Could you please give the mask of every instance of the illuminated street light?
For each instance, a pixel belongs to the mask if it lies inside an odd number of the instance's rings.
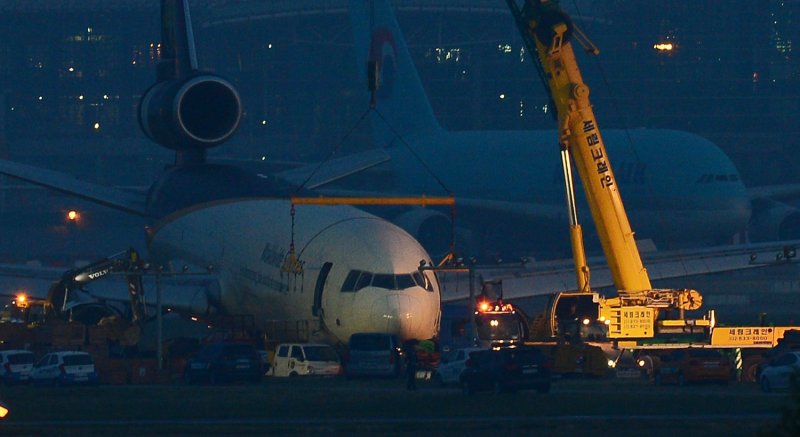
[[[74,210],[69,210],[66,216],[69,221],[75,222],[79,220],[80,219],[80,215],[78,211]]]
[[[675,45],[671,43],[656,43],[658,44],[654,44],[653,48],[658,51],[663,52],[667,52],[672,51],[675,47]]]

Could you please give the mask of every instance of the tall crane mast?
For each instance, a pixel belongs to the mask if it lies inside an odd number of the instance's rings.
[[[685,331],[686,326],[711,326],[713,321],[683,321],[683,311],[700,308],[702,298],[696,290],[674,290],[653,289],[647,271],[644,266],[626,213],[608,154],[589,99],[589,88],[583,81],[571,41],[575,39],[595,55],[598,51],[572,22],[569,16],[560,8],[558,0],[525,0],[521,8],[515,0],[506,0],[556,111],[561,152],[567,188],[572,246],[579,292],[590,292],[590,287],[581,231],[577,219],[572,191],[570,155],[580,177],[592,217],[615,285],[618,291],[617,297],[599,299],[598,319],[609,321],[609,338],[653,337],[660,328],[664,331]],[[661,322],[656,326],[659,309],[680,309],[680,320]]]

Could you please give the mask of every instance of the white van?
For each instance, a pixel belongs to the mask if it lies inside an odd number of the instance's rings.
[[[332,346],[324,344],[294,343],[279,344],[274,356],[270,375],[278,377],[288,377],[312,375],[323,376],[335,376],[341,374],[341,362],[338,354]]]

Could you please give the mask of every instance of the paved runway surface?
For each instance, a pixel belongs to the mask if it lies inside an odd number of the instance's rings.
[[[523,392],[515,394],[480,393],[467,397],[456,387],[441,388],[430,382],[421,382],[417,391],[406,391],[402,380],[370,379],[350,381],[340,378],[314,379],[269,379],[257,385],[189,386],[178,383],[166,386],[31,387],[3,387],[0,396],[12,412],[0,426],[0,433],[62,435],[249,434],[324,435],[361,433],[365,434],[482,435],[498,433],[534,435],[611,435],[615,436],[668,435],[753,435],[771,430],[780,424],[784,409],[792,406],[788,393],[764,394],[753,384],[703,385],[683,387],[672,386],[656,387],[644,380],[563,380],[555,382],[550,393]]]

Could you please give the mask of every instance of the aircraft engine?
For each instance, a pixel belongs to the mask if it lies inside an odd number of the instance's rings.
[[[393,222],[416,238],[429,253],[435,256],[446,254],[449,249],[452,238],[452,222],[449,216],[441,212],[429,209],[419,208],[415,208],[394,218]]]
[[[748,230],[749,236],[752,241],[765,241],[788,240],[796,239],[800,238],[800,209],[782,202],[759,200],[761,201],[754,201],[753,208],[753,213]]]
[[[231,83],[217,76],[206,74],[200,74],[183,80],[163,81],[155,84],[145,94],[141,100],[139,108],[139,123],[144,132],[153,140],[163,146],[174,150],[205,149],[219,145],[234,134],[240,123],[242,112],[242,104],[238,93]]]

